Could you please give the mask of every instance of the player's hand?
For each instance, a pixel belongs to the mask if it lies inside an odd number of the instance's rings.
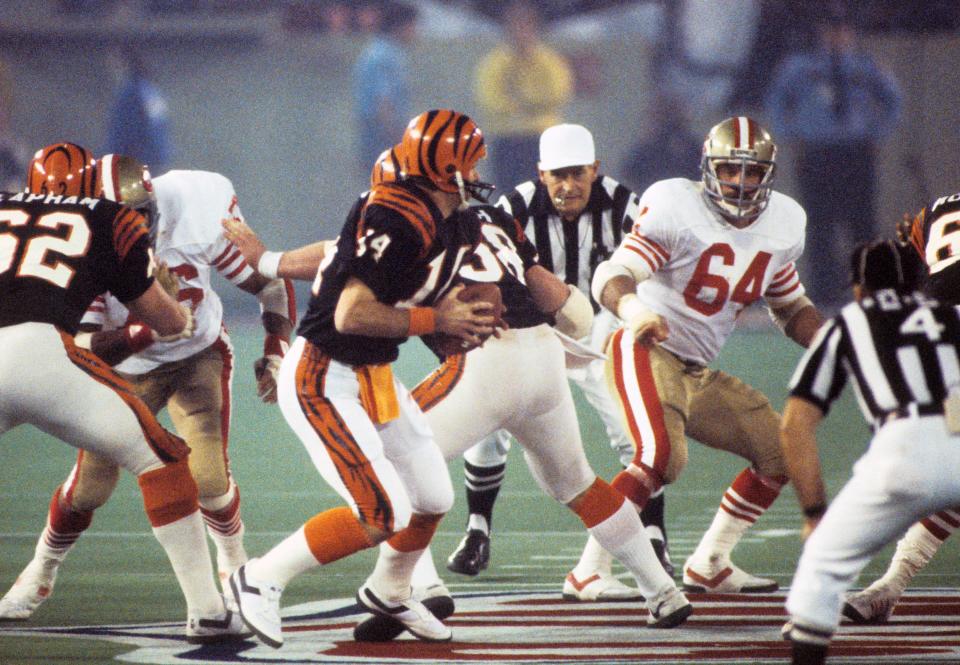
[[[485,339],[495,332],[496,318],[489,311],[489,304],[482,301],[464,302],[459,299],[458,294],[464,289],[464,284],[459,284],[452,289],[434,306],[436,326],[437,331],[449,334],[462,339],[472,346],[481,344]],[[501,321],[499,325],[506,326]]]
[[[621,297],[617,307],[617,314],[624,322],[626,329],[636,341],[645,346],[652,346],[666,340],[669,335],[669,326],[663,317],[643,306],[635,294],[631,293]]]
[[[267,355],[256,360],[254,364],[255,377],[257,382],[257,394],[264,403],[275,403],[277,400],[277,380],[280,366],[282,362],[282,357],[275,355]]]
[[[805,542],[816,528],[821,520],[820,516],[815,518],[805,518],[801,533],[801,541]]]
[[[242,219],[234,218],[226,218],[221,220],[225,238],[237,247],[249,265],[256,268],[262,255],[266,251],[266,247],[256,234]]]
[[[155,331],[151,331],[154,337],[154,341],[159,342],[172,342],[191,337],[194,333],[196,328],[196,321],[192,310],[188,304],[184,303],[178,303],[178,306],[181,310],[186,320],[184,328],[178,333],[167,335],[160,335]]]
[[[165,292],[175,300],[179,297],[180,285],[178,276],[172,272],[166,262],[162,262],[158,264],[155,273],[155,277]]]

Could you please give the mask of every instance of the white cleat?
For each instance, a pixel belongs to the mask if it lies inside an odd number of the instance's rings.
[[[684,623],[693,612],[693,607],[683,593],[672,585],[653,598],[646,602],[649,613],[647,624],[649,628],[667,629],[676,627]]]
[[[733,564],[728,556],[720,555],[700,560],[692,556],[686,561],[683,571],[683,589],[692,593],[763,593],[776,591],[779,585],[775,580],[753,576]]]
[[[237,569],[230,578],[230,588],[243,620],[259,639],[273,648],[281,648],[283,641],[279,601],[284,588],[265,579],[257,578],[249,574],[247,564]]]
[[[60,562],[55,560],[34,558],[21,573],[14,584],[0,600],[0,621],[16,621],[29,619],[35,611],[51,594],[54,586]]]
[[[189,644],[219,644],[243,641],[252,636],[252,632],[246,627],[242,618],[239,614],[228,608],[222,613],[208,616],[200,615],[189,615],[186,628],[186,639]]]
[[[584,602],[617,602],[642,601],[643,597],[639,589],[625,585],[608,572],[602,571],[578,580],[571,571],[566,577],[563,587],[562,595],[565,600]]]
[[[374,591],[370,585],[365,583],[357,592],[357,600],[360,605],[373,613],[389,617],[403,624],[406,630],[419,639],[426,641],[441,642],[452,640],[452,630],[444,624],[420,601],[412,598],[398,602],[390,602],[383,599]]]
[[[842,610],[843,616],[856,624],[876,624],[885,623],[889,620],[898,601],[900,596],[885,586],[872,586],[860,592],[849,594],[846,598]]]

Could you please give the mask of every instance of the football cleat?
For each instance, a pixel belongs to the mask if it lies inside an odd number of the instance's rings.
[[[675,567],[673,564],[665,541],[658,539],[651,539],[651,544],[656,555],[661,565],[669,577],[673,578],[675,574]]]
[[[405,625],[391,616],[380,614],[375,614],[355,626],[353,634],[355,640],[359,642],[384,642],[393,640],[407,629]],[[421,593],[416,595],[423,604],[438,620],[443,621],[452,615],[455,610],[455,604],[447,588],[441,582],[428,587]]]
[[[779,585],[775,580],[758,577],[749,574],[733,564],[728,555],[716,555],[704,560],[698,560],[691,556],[684,565],[683,578],[683,590],[695,593],[763,593],[776,591]]]
[[[562,594],[564,600],[586,602],[617,602],[640,601],[644,599],[639,589],[625,585],[608,572],[600,571],[581,580],[577,579],[572,571],[567,575],[564,582]]]
[[[253,633],[245,626],[242,617],[228,608],[222,613],[210,616],[192,615],[188,616],[186,631],[186,639],[189,644],[218,644],[242,641],[252,637]]]
[[[452,631],[427,609],[423,603],[412,598],[398,602],[390,602],[383,599],[368,584],[364,584],[357,593],[357,601],[360,606],[375,614],[385,616],[402,624],[405,629],[419,639],[426,641],[441,642],[452,640]]]
[[[645,603],[649,612],[647,623],[649,628],[666,629],[673,628],[683,624],[693,612],[693,607],[681,591],[672,585]]]
[[[448,558],[447,567],[452,572],[470,576],[475,576],[488,567],[490,554],[490,537],[482,531],[477,529],[470,529],[460,543],[458,547]]]
[[[885,623],[889,620],[898,601],[900,596],[887,588],[880,586],[875,588],[872,586],[860,592],[849,594],[846,598],[842,610],[843,616],[856,624],[878,624]]]
[[[229,579],[231,590],[244,622],[262,642],[274,648],[281,648],[283,641],[279,602],[284,587],[250,575],[248,569],[249,562],[236,570]]]
[[[51,595],[54,586],[60,561],[52,559],[33,558],[21,573],[14,584],[0,600],[0,620],[13,621],[29,619],[37,608]]]

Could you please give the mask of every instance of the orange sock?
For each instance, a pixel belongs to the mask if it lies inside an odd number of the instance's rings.
[[[328,510],[313,517],[304,525],[304,533],[310,551],[321,564],[327,564],[364,549],[371,547],[373,544],[363,526],[348,507],[339,507]]]
[[[161,527],[176,521],[199,510],[198,488],[190,472],[186,457],[178,461],[141,474],[138,478],[148,519],[153,527]]]
[[[606,520],[618,510],[625,500],[624,496],[619,493],[598,476],[594,482],[581,497],[574,510],[588,529]]]
[[[387,542],[395,549],[400,552],[411,552],[425,549],[430,543],[441,519],[443,518],[443,514],[437,515],[413,514],[408,526],[390,538]]]

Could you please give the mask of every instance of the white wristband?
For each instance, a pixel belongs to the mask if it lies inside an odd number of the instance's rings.
[[[629,293],[622,296],[617,303],[617,316],[626,323],[638,316],[651,311],[641,303],[636,293]]]
[[[260,274],[269,279],[277,279],[280,262],[283,252],[265,251],[261,256],[257,265],[257,270]]]

